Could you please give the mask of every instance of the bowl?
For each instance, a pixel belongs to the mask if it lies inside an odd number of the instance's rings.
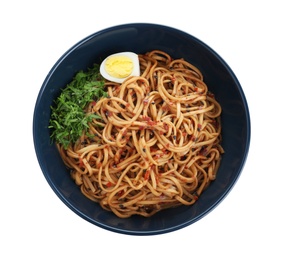
[[[250,143],[250,119],[248,105],[242,88],[234,73],[224,60],[209,46],[195,37],[178,29],[158,24],[137,23],[114,26],[94,33],[80,41],[64,53],[55,64],[47,75],[40,89],[35,105],[33,121],[33,131],[34,145],[38,161],[42,171],[49,185],[66,206],[85,220],[99,227],[118,233],[133,235],[155,235],[175,231],[190,225],[199,220],[214,209],[226,196],[231,190],[240,176],[247,157]],[[174,58],[182,57],[199,68],[209,89],[214,93],[222,108],[222,145],[225,151],[218,171],[216,180],[207,188],[196,203],[191,206],[182,206],[161,211],[148,218],[136,215],[129,218],[121,218],[101,208],[99,204],[93,202],[84,196],[71,178],[69,171],[64,164],[55,146],[50,139],[50,129],[48,128],[51,111],[50,106],[60,93],[62,88],[71,81],[76,72],[80,70],[85,70],[95,62],[100,63],[104,58],[113,53],[128,51],[139,53],[145,53],[154,49],[158,49],[166,52]]]

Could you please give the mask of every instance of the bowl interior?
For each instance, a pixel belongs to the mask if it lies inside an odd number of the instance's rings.
[[[250,132],[250,123],[248,107],[243,91],[236,77],[230,68],[217,53],[201,41],[186,33],[166,26],[150,24],[127,24],[109,28],[93,34],[76,44],[61,57],[53,67],[47,76],[41,88],[35,105],[33,126],[34,144],[39,163],[44,175],[52,189],[67,206],[84,219],[96,225],[109,230],[121,233],[140,235],[158,234],[173,231],[193,223],[201,218],[215,207],[224,198],[234,185],[240,174],[245,162],[249,148]],[[77,71],[86,69],[94,63],[99,63],[107,56],[115,52],[130,51],[138,53],[144,53],[155,49],[164,50],[174,58],[182,57],[196,66],[202,71],[206,83],[222,106],[222,127],[223,147],[225,151],[216,179],[201,196],[197,203],[189,207],[182,206],[174,209],[164,210],[149,218],[136,216],[126,219],[120,219],[112,213],[101,209],[99,205],[94,203],[82,195],[79,189],[71,179],[68,171],[63,163],[55,146],[50,140],[50,132],[48,128],[50,115],[50,107],[53,101],[59,94],[61,90],[72,78]]]

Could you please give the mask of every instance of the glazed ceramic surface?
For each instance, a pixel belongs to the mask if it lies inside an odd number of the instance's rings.
[[[232,188],[240,175],[247,157],[250,141],[250,121],[248,105],[243,91],[236,77],[231,69],[221,57],[207,45],[191,35],[178,29],[156,24],[126,24],[112,27],[95,33],[79,42],[70,49],[60,58],[47,75],[39,92],[34,112],[33,130],[34,144],[38,160],[43,173],[50,186],[61,200],[72,210],[84,219],[102,228],[120,233],[138,235],[152,235],[170,232],[192,224],[203,217],[222,201]],[[223,147],[225,151],[216,179],[201,196],[193,206],[183,206],[162,211],[149,218],[135,216],[125,219],[119,218],[112,213],[104,210],[97,204],[91,201],[84,196],[71,178],[68,170],[63,163],[55,146],[50,139],[50,132],[48,128],[52,103],[66,84],[70,82],[77,71],[86,69],[94,63],[100,63],[104,58],[113,53],[127,51],[138,53],[144,53],[156,49],[163,50],[175,58],[183,58],[199,68],[210,91],[214,93],[216,98],[222,106],[222,127]]]

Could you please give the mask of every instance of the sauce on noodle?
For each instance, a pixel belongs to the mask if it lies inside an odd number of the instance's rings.
[[[172,59],[166,52],[155,50],[139,56],[141,75],[128,78],[122,84],[106,81],[105,85],[109,97],[103,97],[96,102],[90,102],[86,109],[86,113],[94,113],[100,116],[93,119],[89,126],[88,130],[84,132],[78,141],[66,149],[57,142],[57,145],[64,163],[71,169],[71,175],[83,194],[90,199],[100,204],[104,209],[114,212],[118,217],[126,218],[135,214],[148,217],[161,210],[171,207],[194,204],[202,193],[216,177],[217,172],[223,150],[221,146],[221,126],[220,121],[221,107],[214,97],[209,91],[198,68],[183,59]]]

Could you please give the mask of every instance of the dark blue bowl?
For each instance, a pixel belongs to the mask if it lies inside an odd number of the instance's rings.
[[[72,210],[84,219],[102,228],[120,233],[138,235],[154,235],[174,231],[189,225],[200,219],[217,206],[225,197],[235,184],[242,170],[247,157],[250,141],[250,121],[248,105],[243,91],[234,73],[221,57],[207,45],[194,37],[182,31],[165,26],[153,24],[127,24],[113,27],[97,32],[79,42],[66,52],[56,63],[48,74],[39,92],[34,111],[33,128],[34,145],[39,163],[45,177],[51,187],[60,199]],[[50,107],[53,101],[60,93],[60,89],[70,82],[76,72],[82,69],[88,69],[94,62],[99,63],[107,56],[113,53],[125,51],[132,51],[138,53],[144,53],[154,49],[159,49],[168,53],[174,58],[182,57],[198,67],[203,73],[205,81],[209,88],[215,95],[222,107],[223,147],[225,151],[216,179],[208,188],[194,205],[189,207],[183,206],[162,211],[149,218],[136,216],[126,219],[120,219],[112,213],[104,210],[97,204],[92,202],[83,195],[70,177],[69,172],[63,163],[55,146],[50,143],[50,132],[48,128],[50,115]]]

